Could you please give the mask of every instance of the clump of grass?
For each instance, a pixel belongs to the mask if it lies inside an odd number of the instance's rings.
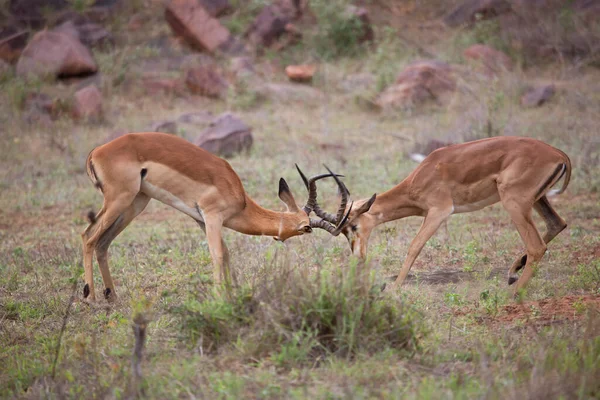
[[[354,57],[362,53],[364,49],[361,40],[365,33],[365,28],[363,22],[353,14],[346,11],[349,4],[348,0],[319,0],[311,3],[311,8],[314,12],[317,18],[319,26],[319,30],[317,34],[314,38],[314,45],[317,55],[321,58],[328,60],[335,59],[341,57]]]
[[[188,300],[175,311],[181,316],[183,332],[194,342],[201,346],[203,350],[217,351],[227,345],[234,346],[248,358],[253,359],[267,358],[281,366],[292,365],[332,356],[351,357],[359,352],[376,352],[386,349],[395,349],[412,353],[418,349],[419,339],[424,332],[415,311],[404,304],[396,302],[386,295],[369,279],[355,274],[358,268],[354,265],[344,272],[337,268],[333,270],[326,269],[309,277],[303,269],[286,266],[271,272],[253,286],[236,290],[229,296],[208,293],[205,298]]]
[[[596,259],[587,264],[580,264],[577,268],[577,273],[570,277],[570,286],[574,289],[589,291],[600,294],[600,260]]]

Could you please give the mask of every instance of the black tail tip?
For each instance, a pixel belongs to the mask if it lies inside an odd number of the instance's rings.
[[[96,222],[96,216],[94,212],[93,211],[89,211],[87,215],[87,217],[90,223],[92,224]]]

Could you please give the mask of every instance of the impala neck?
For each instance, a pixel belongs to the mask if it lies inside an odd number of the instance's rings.
[[[281,235],[282,231],[285,227],[290,225],[289,220],[295,216],[289,213],[273,211],[262,207],[246,194],[246,207],[238,214],[230,219],[225,225],[230,228],[241,233],[251,235],[258,235],[277,236]]]
[[[410,184],[406,179],[391,189],[381,194],[378,194],[375,201],[369,210],[368,214],[372,216],[376,222],[376,225],[411,216],[422,216],[425,212],[415,201],[411,200],[409,194]]]

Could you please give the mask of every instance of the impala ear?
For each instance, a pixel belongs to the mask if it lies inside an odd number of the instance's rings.
[[[299,209],[292,194],[286,181],[282,178],[280,178],[279,185],[279,190],[278,194],[280,199],[285,203],[289,211],[293,212],[297,212]]]
[[[370,210],[371,206],[372,206],[376,199],[376,194],[372,194],[374,195],[366,202],[360,207],[356,210],[356,215],[360,215]]]

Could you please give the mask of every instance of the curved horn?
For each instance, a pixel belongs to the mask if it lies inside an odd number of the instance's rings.
[[[310,218],[310,226],[314,228],[318,228],[323,229],[327,231],[334,236],[338,236],[344,228],[349,216],[353,206],[353,202],[352,202],[347,212],[339,222],[339,223],[335,225],[323,219],[318,220]]]
[[[343,182],[325,165],[323,166],[328,170],[335,180],[338,185],[341,197],[340,206],[339,206],[335,221],[336,225],[340,225],[339,224],[344,216],[344,211],[345,213],[348,200],[349,191]]]
[[[303,209],[308,215],[314,210],[318,216],[327,220],[330,218],[325,218],[321,215],[318,214],[323,212],[317,204],[317,194],[316,181],[328,177],[333,176],[338,181],[339,181],[338,177],[343,177],[343,175],[337,175],[331,172],[331,170],[329,174],[323,174],[312,177],[308,180],[296,163],[295,165],[309,193],[308,199]],[[327,217],[331,216],[330,213]],[[315,211],[319,210],[319,212]]]

